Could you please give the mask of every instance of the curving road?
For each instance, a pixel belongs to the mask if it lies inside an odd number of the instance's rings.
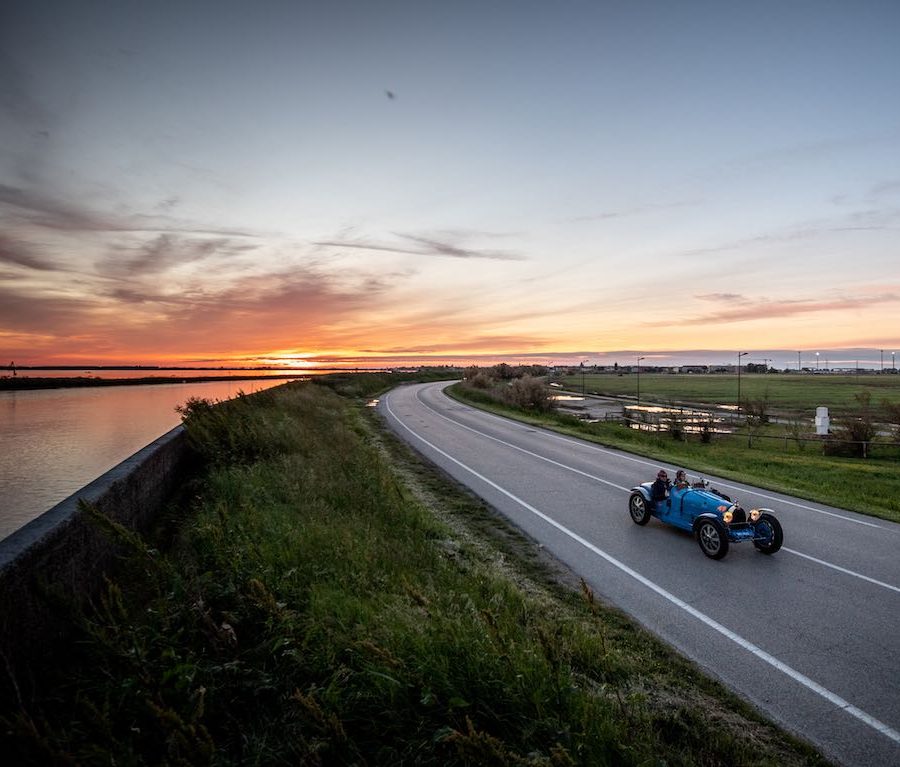
[[[717,562],[704,557],[692,536],[653,520],[644,528],[631,523],[627,510],[629,488],[656,475],[657,462],[494,416],[449,399],[443,392],[448,383],[403,386],[388,393],[378,405],[389,426],[415,449],[471,489],[586,580],[591,588],[789,729],[808,740],[839,765],[900,765],[900,525],[708,476],[713,485],[748,507],[774,508],[785,530],[785,546],[774,556],[761,555],[748,543],[733,545],[726,559]]]

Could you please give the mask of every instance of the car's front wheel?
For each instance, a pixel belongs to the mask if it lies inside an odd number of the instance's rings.
[[[716,561],[726,556],[729,547],[729,543],[724,525],[716,519],[703,519],[696,528],[696,536],[701,549],[706,556]]]
[[[646,525],[650,518],[651,514],[648,503],[640,492],[633,492],[630,497],[629,502],[629,512],[632,519],[637,525]]]
[[[778,551],[781,547],[783,543],[783,530],[777,518],[772,514],[763,511],[756,523],[755,527],[756,537],[753,542],[755,547],[761,552],[765,554],[772,554]]]

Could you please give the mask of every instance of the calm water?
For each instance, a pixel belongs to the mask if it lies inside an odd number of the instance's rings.
[[[17,378],[89,378],[112,379],[156,378],[200,377],[211,378],[244,375],[269,378],[284,378],[288,375],[305,376],[318,373],[318,370],[308,371],[299,369],[287,370],[253,370],[232,368],[212,369],[177,369],[161,368],[134,370],[123,370],[115,369],[99,370],[63,369],[56,368],[40,370],[17,370]],[[9,369],[3,369],[2,373],[5,377],[10,375]]]
[[[180,417],[174,408],[193,397],[221,400],[279,385],[285,381],[271,380],[101,387],[0,392],[0,540],[98,477],[180,423]]]

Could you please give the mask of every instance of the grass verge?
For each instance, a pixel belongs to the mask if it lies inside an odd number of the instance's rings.
[[[900,523],[900,473],[897,461],[889,458],[853,458],[823,455],[812,450],[784,452],[758,440],[752,448],[737,439],[715,440],[708,444],[697,441],[677,441],[666,433],[641,432],[615,423],[586,423],[573,416],[557,413],[533,413],[497,402],[487,394],[455,384],[446,390],[450,396],[491,412],[614,448],[655,459],[668,466],[683,468],[698,474],[707,473]],[[635,476],[635,484],[650,479],[652,472],[644,476]]]
[[[205,475],[190,488],[189,502],[171,507],[162,537],[144,539],[106,524],[132,551],[101,597],[82,613],[69,656],[48,659],[38,688],[26,700],[4,689],[4,753],[16,764],[73,764],[644,765],[824,765],[814,751],[780,731],[657,641],[596,600],[588,589],[569,589],[533,546],[386,433],[371,408],[316,384],[290,384],[211,408],[198,401],[189,406],[189,436],[206,463]]]

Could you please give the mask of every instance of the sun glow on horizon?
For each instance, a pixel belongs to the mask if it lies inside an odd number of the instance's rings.
[[[274,4],[264,15],[251,4],[229,4],[229,14],[204,1],[195,15],[164,3],[137,28],[127,4],[59,4],[52,15],[24,2],[3,20],[8,97],[0,109],[0,358],[24,365],[275,367],[290,370],[516,362],[567,364],[654,354],[728,360],[737,349],[766,357],[829,349],[833,359],[878,358],[873,349],[900,349],[900,278],[895,261],[900,207],[900,100],[882,97],[900,90],[899,4],[882,4],[865,14],[842,3],[817,8],[812,36],[806,7],[782,2],[763,15],[741,6],[716,9],[662,4],[653,15],[626,3],[614,14],[588,2],[562,15],[549,4],[485,4],[447,14],[431,3],[410,14],[403,4],[354,3],[355,25],[337,5]],[[423,59],[421,40],[435,43]]]

